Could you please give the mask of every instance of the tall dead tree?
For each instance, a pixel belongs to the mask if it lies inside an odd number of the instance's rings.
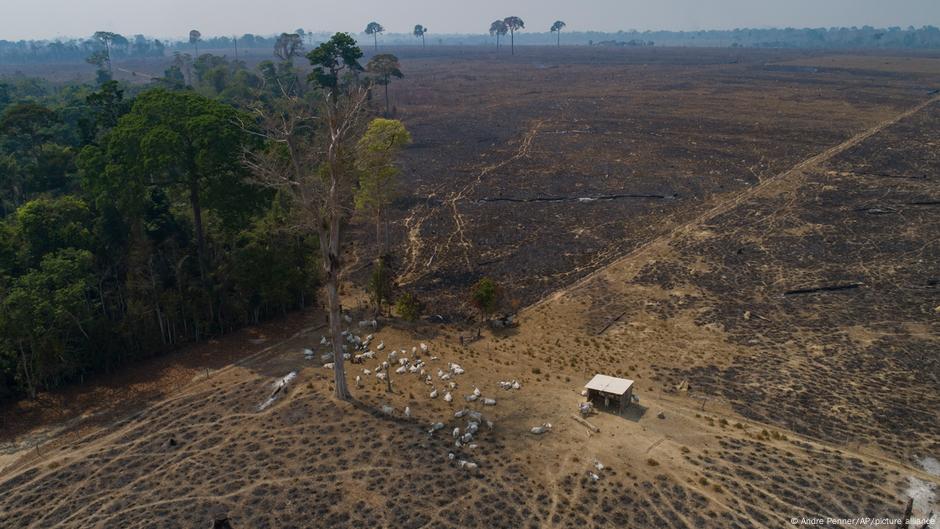
[[[334,392],[337,399],[348,400],[350,395],[345,375],[341,312],[338,285],[342,266],[341,253],[344,227],[354,209],[353,197],[357,182],[354,156],[356,144],[362,134],[368,117],[367,102],[368,88],[356,87],[342,93],[325,94],[321,101],[314,103],[304,98],[286,93],[276,100],[265,105],[259,103],[254,110],[261,125],[259,133],[266,139],[266,149],[246,153],[245,161],[261,184],[278,189],[287,200],[296,229],[302,232],[318,233],[334,360]]]

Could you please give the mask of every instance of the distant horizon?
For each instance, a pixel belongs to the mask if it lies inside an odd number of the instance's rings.
[[[721,28],[683,29],[640,29],[634,28],[614,30],[580,29],[564,28],[564,34],[587,34],[594,33],[603,35],[628,34],[661,33],[690,34],[697,33],[745,31],[819,30],[848,29],[870,27],[876,30],[886,30],[897,27],[904,30],[938,26],[932,24],[879,26],[865,25],[804,26],[756,26]],[[51,37],[9,38],[0,35],[0,41],[14,42],[21,41],[49,41],[49,42],[87,39],[92,37],[94,32],[84,35],[60,35]],[[101,31],[112,31],[126,37],[141,35],[149,39],[156,39],[166,42],[184,42],[190,38],[186,34],[173,36],[150,34],[135,31],[129,32],[110,29]],[[241,37],[248,35],[264,38],[276,37],[284,32],[265,33],[249,31],[245,32],[208,34],[202,31],[202,39]],[[428,38],[452,38],[488,36],[487,31],[473,32],[427,33]],[[329,36],[339,32],[348,33],[356,37],[368,36],[362,31],[324,30],[308,30],[304,28],[297,28],[314,35]],[[379,38],[400,37],[412,37],[412,31],[386,31]],[[527,35],[547,34],[551,32],[547,29],[543,31],[523,30],[517,34],[517,38],[523,38]],[[296,30],[290,30],[286,33],[291,33]]]
[[[757,0],[661,0],[655,4],[633,0],[584,0],[579,4],[566,0],[478,0],[472,4],[432,0],[410,0],[396,5],[384,0],[363,0],[339,9],[324,0],[282,0],[275,10],[261,3],[244,0],[218,0],[145,2],[137,0],[36,0],[7,6],[0,22],[0,40],[48,40],[85,38],[99,30],[173,40],[185,40],[190,29],[197,29],[207,36],[275,35],[301,28],[314,33],[348,32],[358,36],[369,21],[378,21],[392,34],[409,34],[416,23],[429,28],[429,35],[456,36],[485,34],[491,21],[510,15],[520,16],[527,23],[523,33],[544,33],[556,19],[567,22],[566,31],[602,33],[660,31],[678,32],[725,31],[736,29],[809,29],[871,26],[878,28],[940,26],[940,3],[936,0],[900,0],[893,2],[878,0]]]

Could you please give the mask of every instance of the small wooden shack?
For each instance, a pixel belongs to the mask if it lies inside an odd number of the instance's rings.
[[[615,410],[619,413],[623,412],[631,402],[632,394],[633,380],[608,376],[607,375],[597,374],[584,386],[587,392],[587,399],[598,408],[604,408],[610,410]]]

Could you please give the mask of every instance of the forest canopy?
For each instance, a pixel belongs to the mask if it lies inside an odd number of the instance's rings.
[[[297,229],[291,197],[258,182],[244,163],[247,152],[272,150],[259,131],[259,109],[276,112],[285,96],[317,109],[329,94],[297,72],[288,57],[277,63],[266,60],[254,71],[225,58],[204,54],[195,61],[180,60],[148,85],[130,87],[111,80],[106,64],[100,64],[97,85],[56,85],[33,79],[0,80],[0,399],[35,396],[37,392],[105,370],[313,304],[321,277],[317,231]],[[368,90],[367,79],[354,80]]]

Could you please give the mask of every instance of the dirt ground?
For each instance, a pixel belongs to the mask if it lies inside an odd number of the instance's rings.
[[[400,104],[417,143],[409,152],[409,173],[427,201],[400,205],[407,282],[437,304],[454,303],[464,282],[485,269],[519,283],[520,326],[467,340],[476,330],[456,324],[388,324],[375,331],[355,325],[363,315],[352,313],[350,331],[370,341],[377,358],[347,366],[355,401],[342,404],[331,399],[331,370],[323,368],[322,314],[312,313],[217,343],[200,364],[181,366],[178,377],[143,376],[161,391],[86,416],[113,420],[84,420],[74,414],[89,401],[60,416],[30,415],[0,467],[0,527],[207,527],[213,511],[226,510],[234,527],[620,527],[711,528],[792,527],[793,517],[899,518],[908,495],[915,495],[915,515],[938,512],[936,463],[940,450],[940,251],[937,185],[940,99],[927,93],[932,73],[891,70],[881,77],[851,69],[828,73],[766,69],[764,63],[795,59],[782,52],[756,52],[734,63],[728,50],[652,50],[567,59],[569,78],[597,71],[594,83],[565,83],[556,68],[539,68],[528,59],[483,71],[465,57],[425,59],[426,76],[411,76],[412,87],[439,86]],[[596,431],[573,419],[584,383],[596,372],[633,378],[638,402],[622,417],[603,412],[587,418]],[[431,114],[446,95],[444,85],[488,86],[453,108],[451,133]],[[675,199],[501,202],[482,199],[615,194],[628,189]],[[383,360],[391,364],[392,391],[375,375]],[[297,376],[265,406],[276,381],[293,372]],[[480,429],[458,447],[452,430],[464,436],[471,420]],[[636,86],[617,101],[612,87],[619,80]],[[540,91],[524,104],[506,94]],[[666,79],[682,97],[661,97]],[[476,122],[491,140],[472,141]],[[347,288],[347,306],[358,307],[361,298]],[[529,429],[548,423],[552,430],[537,436]],[[520,389],[502,389],[502,382],[518,381]],[[488,251],[502,259],[483,266]],[[611,183],[597,175],[608,164]],[[466,408],[482,416],[454,416]]]

